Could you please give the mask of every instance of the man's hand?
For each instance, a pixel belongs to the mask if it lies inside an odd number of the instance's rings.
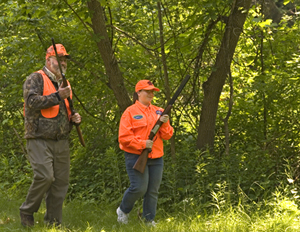
[[[164,115],[160,117],[160,121],[164,123],[166,123],[169,119],[169,115],[168,114],[164,114]]]
[[[70,96],[71,88],[70,86],[67,86],[63,88],[62,85],[61,85],[58,90],[59,95],[62,100],[68,98]]]
[[[75,123],[76,124],[80,124],[81,122],[81,116],[77,113],[75,113],[75,114],[71,116],[71,121]]]

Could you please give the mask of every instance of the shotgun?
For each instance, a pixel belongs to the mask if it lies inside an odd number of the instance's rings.
[[[56,47],[53,37],[52,40],[53,47],[55,51],[56,57],[60,71],[61,74],[63,79],[62,78],[63,83],[62,87],[64,87],[68,86],[68,83],[66,78],[63,72],[62,71],[61,63],[60,62]],[[85,143],[80,129],[79,124],[74,123],[76,127],[77,132],[80,142],[81,143],[83,147],[85,147]],[[72,116],[73,114],[74,116],[75,112],[73,105],[72,99],[69,97],[66,99],[68,100]]]
[[[144,149],[136,162],[133,167],[133,168],[143,174],[147,163],[148,158],[148,154],[152,151],[151,150],[150,148],[145,148],[147,149]],[[185,79],[183,80],[181,84],[176,91],[172,99],[171,99],[162,113],[161,116],[169,113],[175,101],[176,100],[188,81],[190,77],[190,75],[186,75]],[[163,123],[159,118],[156,122],[156,123],[152,129],[148,138],[149,140],[153,140],[154,137],[160,128],[160,127]]]

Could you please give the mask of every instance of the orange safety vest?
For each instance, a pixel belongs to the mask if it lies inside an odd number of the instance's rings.
[[[55,87],[52,82],[43,70],[36,71],[41,74],[43,78],[43,84],[44,82],[43,89],[43,96],[49,95],[56,92],[57,91],[55,88]],[[49,108],[41,110],[41,114],[46,118],[53,118],[57,116],[59,111],[59,105],[56,105]],[[70,121],[71,111],[68,100],[66,99],[64,99]],[[72,92],[71,90],[70,97],[72,100]],[[25,102],[24,104],[24,116],[25,114]],[[69,86],[70,84],[67,80],[68,84]]]

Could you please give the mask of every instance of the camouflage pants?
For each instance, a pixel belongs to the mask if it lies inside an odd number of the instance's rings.
[[[43,198],[45,194],[46,207],[45,222],[50,223],[55,223],[60,224],[62,220],[62,206],[68,189],[69,181],[70,158],[69,153],[69,144],[68,140],[60,140],[28,139],[27,142],[27,148],[29,159],[34,175],[33,180],[28,192],[25,202],[21,205],[20,210],[23,214],[33,215],[34,212],[37,212],[41,204]]]

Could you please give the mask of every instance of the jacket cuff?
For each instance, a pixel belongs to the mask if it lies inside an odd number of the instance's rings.
[[[61,101],[61,99],[58,91],[56,92],[55,93],[55,94],[59,101]]]
[[[145,139],[141,147],[142,149],[146,149],[146,141]]]

